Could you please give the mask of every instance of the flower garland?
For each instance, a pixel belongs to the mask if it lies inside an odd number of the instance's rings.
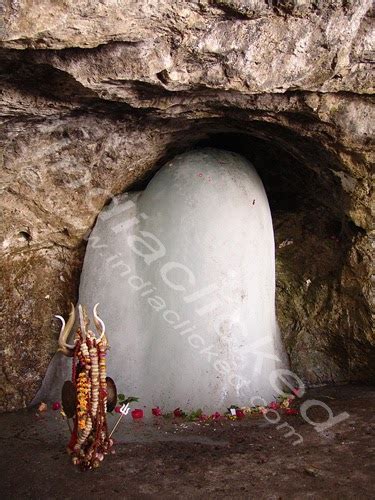
[[[73,418],[74,425],[67,451],[72,457],[73,464],[80,465],[85,468],[95,468],[99,466],[105,455],[109,453],[114,442],[109,438],[106,418],[107,404],[106,364],[105,359],[107,348],[107,342],[105,337],[99,340],[95,336],[89,329],[83,336],[79,327],[76,334],[72,373],[72,382],[76,388],[76,413]]]

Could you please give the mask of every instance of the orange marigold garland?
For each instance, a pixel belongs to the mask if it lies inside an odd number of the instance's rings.
[[[61,316],[62,324],[59,342],[59,351],[72,358],[72,381],[65,382],[62,394],[62,402],[64,411],[68,418],[73,418],[74,424],[68,448],[73,463],[89,469],[98,467],[106,454],[110,453],[113,442],[109,436],[106,415],[108,406],[113,407],[115,403],[108,400],[108,394],[107,381],[111,386],[111,396],[118,398],[113,380],[106,376],[106,357],[108,346],[104,324],[97,314],[97,304],[93,311],[95,325],[98,333],[98,338],[88,327],[89,323],[86,310],[79,305],[80,326],[76,331],[74,345],[68,345],[66,341],[73,325],[75,312],[73,305],[67,325]]]

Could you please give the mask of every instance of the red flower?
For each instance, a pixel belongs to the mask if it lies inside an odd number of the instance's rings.
[[[179,418],[177,417],[182,417],[184,416],[184,412],[179,408],[177,408],[173,411],[174,417]]]
[[[162,412],[160,408],[158,407],[154,408],[152,408],[152,415],[157,416],[162,416]]]
[[[56,401],[58,402],[54,402],[52,405],[52,410],[59,410],[61,409],[61,405],[60,402]]]
[[[240,419],[244,418],[245,415],[243,410],[237,408],[236,411],[236,415],[238,419]]]
[[[116,413],[120,413],[121,406],[120,408],[120,406],[116,406],[114,410]]]
[[[134,409],[131,413],[132,417],[134,420],[141,419],[143,418],[144,414],[143,410],[141,409]]]
[[[219,412],[215,412],[215,413],[211,415],[211,419],[214,420],[219,420],[223,417],[222,416]]]
[[[268,406],[269,409],[276,410],[280,408],[280,407],[279,403],[275,402],[271,402]]]
[[[208,420],[209,416],[208,418],[208,415],[204,414],[202,414],[199,416],[199,420],[201,421],[205,421]]]
[[[300,397],[300,395],[302,392],[302,388],[296,387],[292,389],[292,392],[295,396]]]
[[[284,410],[285,414],[290,415],[296,415],[298,414],[298,410],[293,408],[287,408]]]

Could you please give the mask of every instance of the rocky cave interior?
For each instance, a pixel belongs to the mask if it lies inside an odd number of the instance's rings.
[[[117,187],[113,194],[127,190],[142,190],[160,167],[176,155],[193,148],[216,147],[240,153],[254,164],[264,184],[271,208],[275,233],[276,255],[276,299],[278,320],[292,369],[309,385],[355,382],[371,382],[374,376],[373,347],[364,333],[372,328],[368,323],[368,307],[364,297],[358,270],[365,267],[366,259],[357,248],[366,232],[352,221],[347,213],[350,203],[341,178],[339,160],[315,139],[303,138],[279,125],[270,123],[257,117],[249,121],[234,119],[228,122],[225,115],[213,120],[196,120],[192,126],[184,124],[182,133],[178,128],[158,152],[156,160],[148,162],[139,175],[134,175],[129,184]],[[30,362],[38,375],[27,393],[14,385],[21,393],[15,405],[14,391],[4,395],[5,410],[26,404],[37,387],[49,360],[54,353],[57,331],[53,321],[48,320],[53,334],[41,342],[45,350],[44,363],[40,366],[36,365],[35,351],[29,352]],[[63,289],[57,302],[66,313],[69,300],[76,300],[87,234],[63,248],[75,256],[69,275],[69,283],[63,282]],[[21,256],[25,250],[32,251],[35,244],[33,230],[21,224],[14,236]],[[46,263],[41,257],[30,260],[30,271],[35,273],[31,280],[32,291],[36,289],[39,274]],[[67,131],[61,131],[61,137],[79,136],[79,130],[69,127]],[[92,209],[89,232],[102,205],[95,205]],[[60,232],[65,242],[71,238],[70,230],[64,227]],[[106,120],[121,120],[110,110],[106,116]],[[102,204],[109,203],[108,189],[104,188],[105,197],[100,199]],[[299,126],[308,128],[311,124],[305,116]],[[12,363],[12,371],[18,375],[19,368]],[[8,374],[10,366],[4,365],[3,370]],[[22,365],[22,371],[26,370],[31,365]],[[22,281],[23,271],[16,278]],[[322,170],[321,165],[330,166]]]
[[[371,383],[375,381],[374,340],[371,321],[370,167],[372,159],[372,112],[367,69],[370,63],[357,34],[345,39],[345,49],[358,64],[351,72],[348,58],[314,32],[307,52],[323,51],[320,59],[311,64],[303,77],[292,72],[282,57],[277,62],[279,70],[264,78],[262,56],[271,49],[256,26],[260,19],[212,5],[202,12],[193,4],[186,9],[222,25],[222,52],[202,43],[200,52],[188,45],[211,36],[203,25],[191,29],[191,35],[165,34],[153,44],[152,23],[138,39],[135,35],[118,39],[109,35],[70,40],[68,34],[28,33],[4,40],[0,53],[2,109],[1,162],[2,172],[3,243],[1,253],[3,292],[5,298],[1,303],[2,355],[0,410],[9,411],[25,407],[31,401],[56,350],[58,327],[52,316],[68,313],[70,301],[76,301],[86,241],[97,215],[112,196],[128,190],[142,189],[158,168],[175,155],[196,147],[213,146],[241,153],[253,163],[264,184],[272,211],[276,245],[277,315],[292,369],[309,385],[352,382]],[[241,64],[245,48],[234,67],[230,51],[225,52],[225,37],[234,37],[247,43],[244,28],[251,30],[260,55],[251,80],[245,78]],[[292,45],[302,36],[297,23],[310,21],[311,11],[299,18],[268,10],[269,22],[278,26],[280,41],[289,30]],[[327,23],[327,16],[340,16],[340,22],[350,24],[352,18],[339,7],[328,1],[320,22]],[[165,47],[176,55],[176,71],[165,65]],[[368,33],[367,10],[363,7],[362,40]],[[155,28],[158,35],[164,14],[162,8]],[[169,23],[178,25],[176,12],[172,14]]]

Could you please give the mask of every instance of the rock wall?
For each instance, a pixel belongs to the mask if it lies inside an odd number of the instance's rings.
[[[1,357],[0,408],[6,411],[26,406],[37,390],[56,346],[58,327],[52,315],[67,313],[69,301],[76,299],[85,243],[98,213],[112,196],[144,185],[160,165],[176,154],[197,145],[213,145],[241,152],[253,162],[267,190],[274,221],[277,256],[277,311],[292,368],[309,383],[375,381],[374,339],[371,321],[371,175],[374,113],[370,70],[374,59],[372,24],[374,13],[371,0],[286,1],[161,1],[54,1],[6,0],[1,7],[0,33],[1,203]]]

